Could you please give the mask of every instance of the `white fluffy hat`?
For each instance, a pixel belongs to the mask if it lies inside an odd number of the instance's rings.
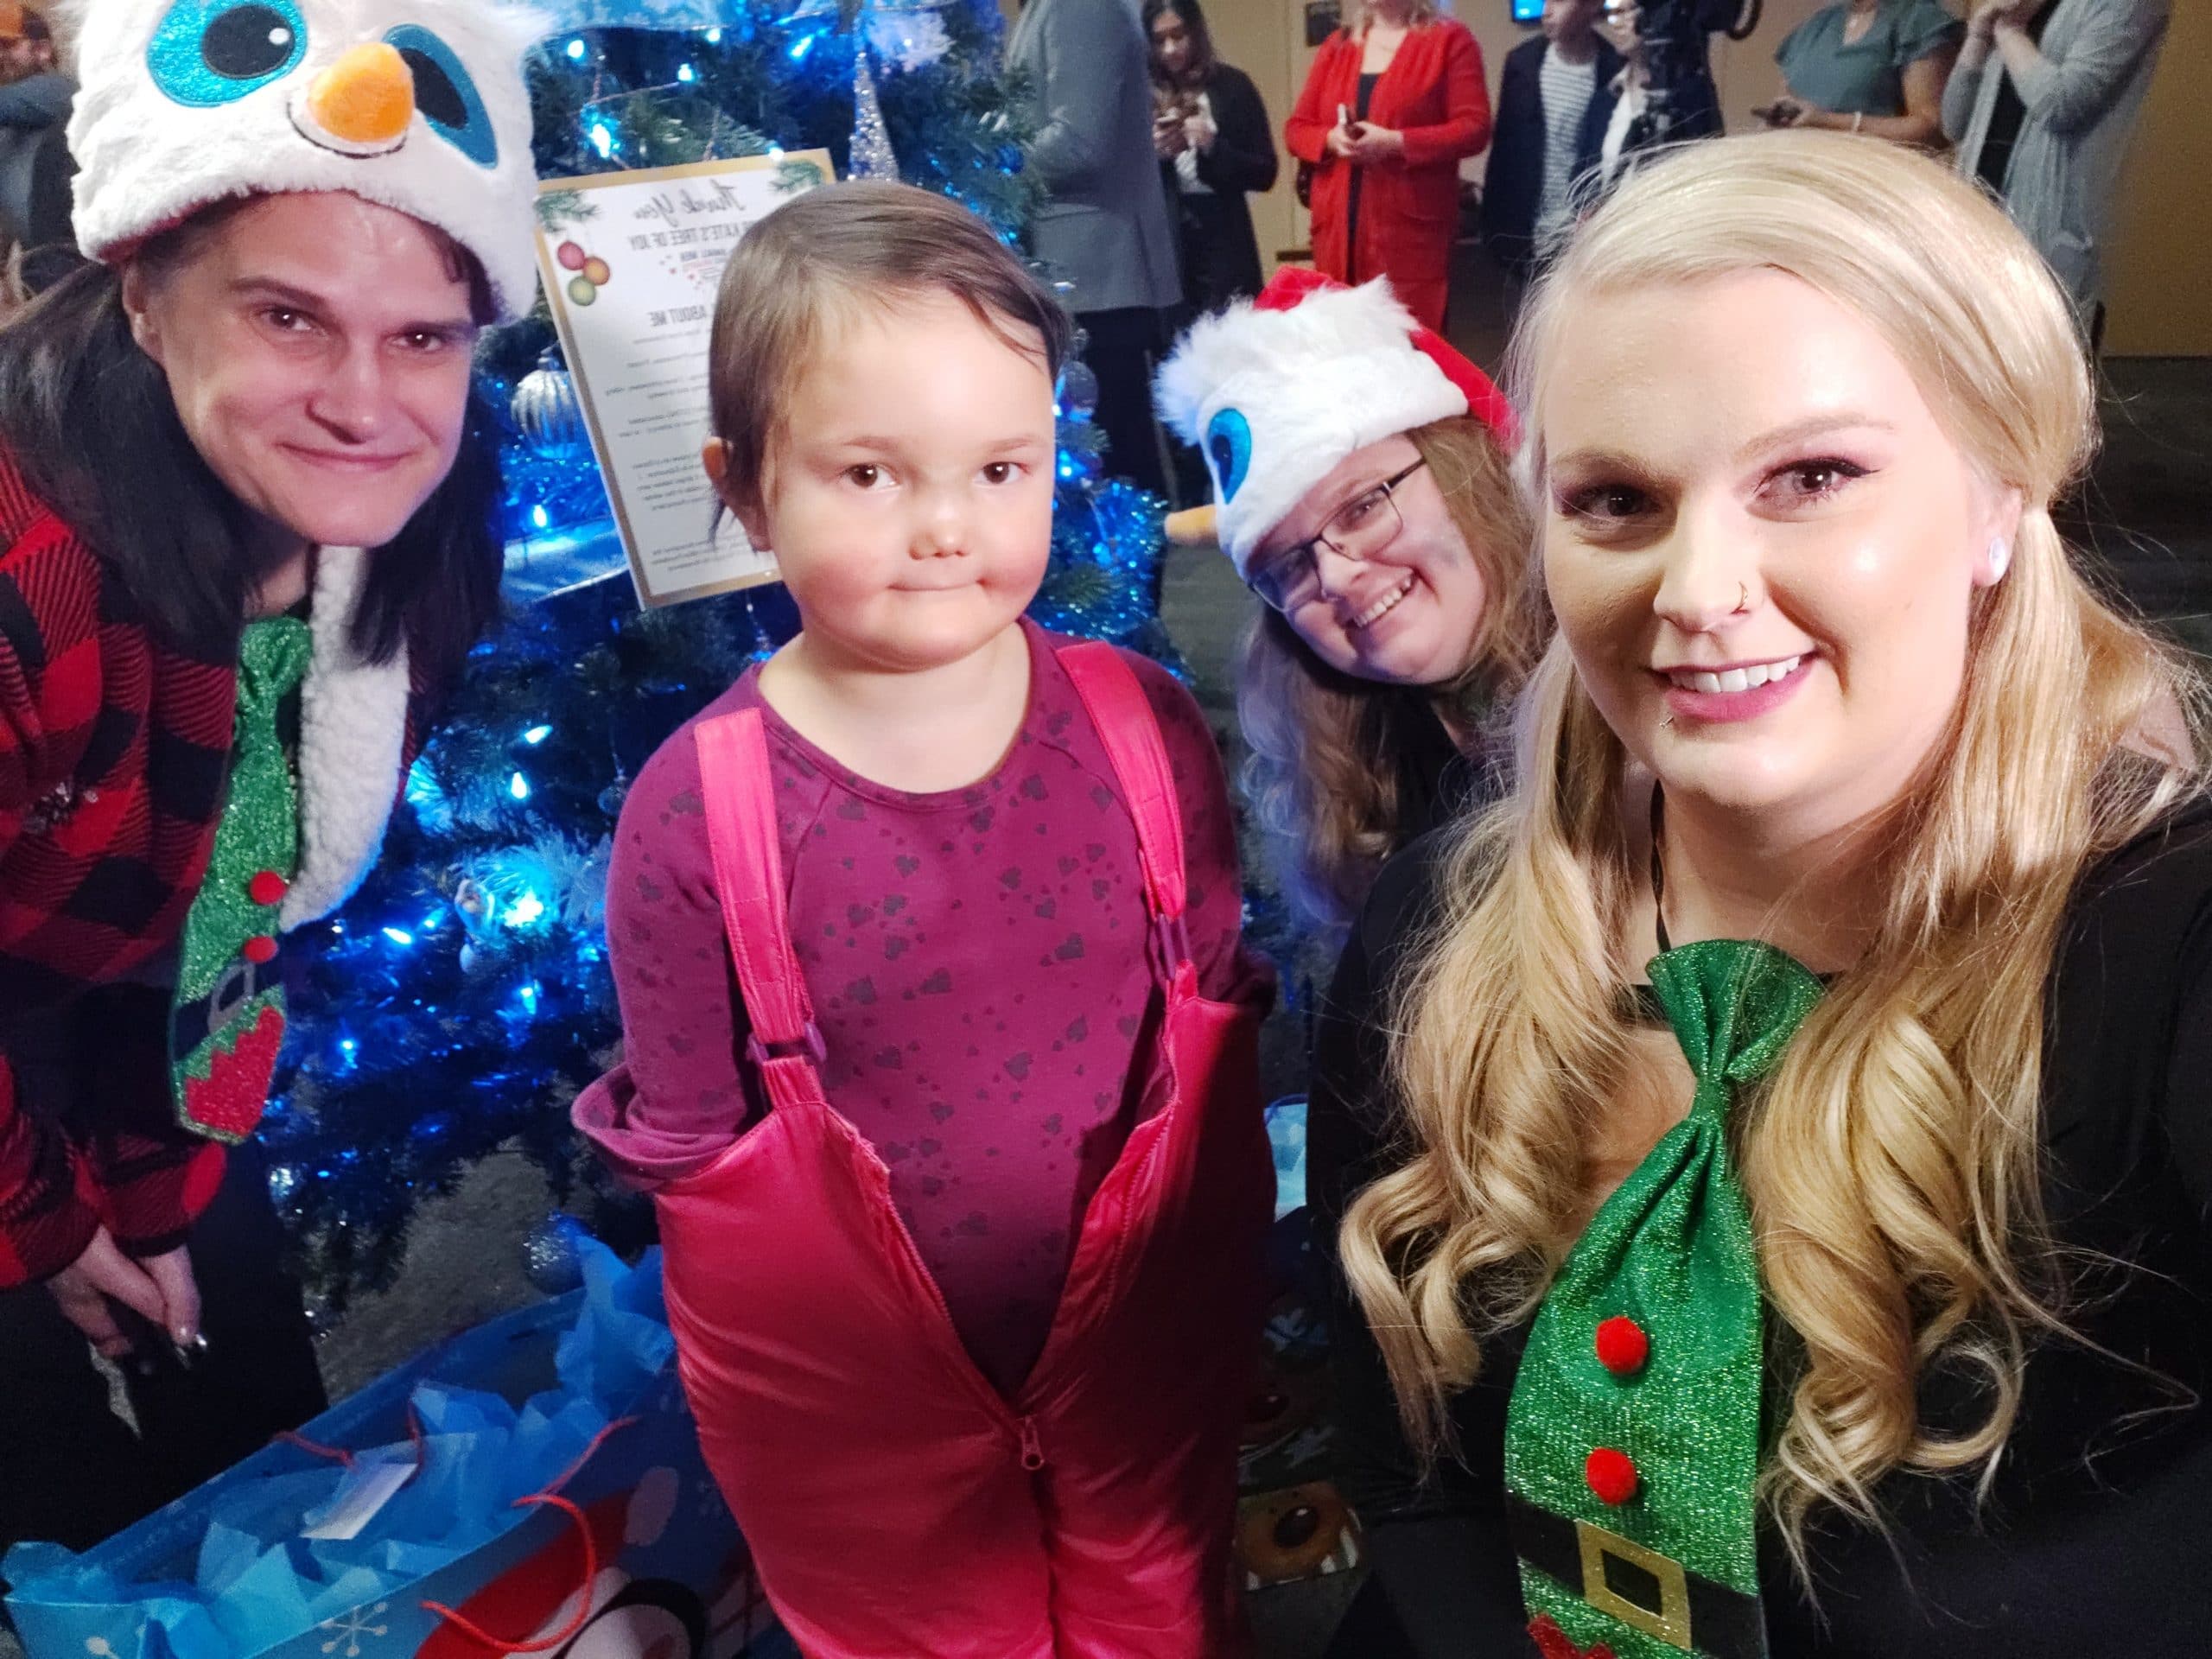
[[[519,64],[524,49],[547,30],[538,14],[498,0],[75,0],[71,12],[80,85],[67,135],[77,164],[74,224],[80,248],[108,262],[219,199],[264,193],[346,191],[442,229],[481,261],[502,316],[518,316],[532,304],[536,279],[531,111]]]
[[[1254,549],[1317,481],[1352,453],[1386,437],[1452,416],[1472,414],[1510,445],[1515,428],[1510,405],[1486,375],[1439,336],[1418,324],[1381,277],[1354,289],[1303,268],[1285,268],[1253,302],[1240,302],[1192,325],[1156,374],[1155,405],[1163,420],[1205,454],[1216,492],[1219,543],[1243,574]]]

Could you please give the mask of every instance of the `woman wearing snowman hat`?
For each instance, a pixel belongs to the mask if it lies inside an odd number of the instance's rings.
[[[494,614],[501,566],[495,437],[470,400],[472,345],[482,327],[524,310],[533,298],[531,121],[518,63],[537,26],[528,14],[472,0],[417,0],[401,10],[336,0],[83,0],[69,15],[81,88],[70,125],[78,243],[90,258],[0,334],[0,1331],[17,1407],[0,1436],[0,1535],[88,1542],[315,1410],[321,1398],[296,1288],[279,1274],[265,1187],[250,1155],[226,1181],[226,1155],[257,1123],[283,1032],[283,936],[343,903],[372,865],[430,702]],[[140,1436],[118,1429],[84,1342],[125,1368]]]
[[[1275,847],[1278,878],[1312,919],[1334,929],[1350,923],[1382,861],[1483,790],[1485,720],[1535,663],[1541,630],[1526,571],[1531,527],[1508,469],[1516,427],[1509,404],[1482,371],[1411,315],[1382,278],[1351,289],[1309,270],[1286,269],[1259,296],[1195,323],[1157,375],[1156,402],[1164,420],[1204,453],[1213,485],[1217,541],[1261,603],[1241,646],[1237,708],[1249,753],[1242,781]]]

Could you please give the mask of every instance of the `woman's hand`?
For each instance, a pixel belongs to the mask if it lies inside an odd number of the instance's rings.
[[[1973,9],[1968,25],[1969,35],[1986,41],[1993,37],[1999,27],[2024,28],[2037,0],[1979,0]]]
[[[1217,136],[1217,127],[1203,111],[1194,111],[1183,123],[1181,131],[1182,141],[1185,147],[1202,154],[1210,152]]]
[[[1173,160],[1186,146],[1185,130],[1187,124],[1171,113],[1155,118],[1153,128],[1153,136],[1157,155],[1163,160]]]
[[[1401,158],[1405,151],[1402,132],[1362,123],[1352,130],[1345,154],[1356,165],[1372,166]]]
[[[1769,126],[1779,129],[1795,127],[1810,130],[1845,130],[1852,125],[1848,118],[1791,95],[1786,95],[1755,111]]]
[[[1351,131],[1344,126],[1340,124],[1329,130],[1325,139],[1325,157],[1349,160],[1352,158],[1356,142]]]
[[[131,1352],[133,1344],[116,1320],[110,1300],[129,1307],[162,1329],[181,1349],[199,1343],[200,1302],[186,1248],[136,1262],[124,1254],[103,1228],[75,1262],[47,1282],[62,1313],[84,1333],[101,1355],[113,1360]]]

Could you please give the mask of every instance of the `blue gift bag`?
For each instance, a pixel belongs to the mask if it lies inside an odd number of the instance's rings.
[[[797,1651],[773,1625],[735,1526],[705,1471],[677,1380],[661,1297],[658,1251],[631,1270],[603,1247],[587,1245],[584,1288],[464,1333],[379,1380],[307,1426],[96,1548],[78,1555],[52,1545],[19,1545],[6,1556],[10,1611],[34,1659],[478,1659],[517,1650],[578,1659],[793,1659]]]

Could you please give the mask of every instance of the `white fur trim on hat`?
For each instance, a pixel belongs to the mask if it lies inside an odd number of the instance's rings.
[[[1357,288],[1317,289],[1286,309],[1262,309],[1246,301],[1195,322],[1156,375],[1155,404],[1161,418],[1205,454],[1217,493],[1220,543],[1243,575],[1255,547],[1324,475],[1357,450],[1397,433],[1469,411],[1468,397],[1412,340],[1418,325],[1381,277]]]
[[[536,276],[531,116],[520,57],[550,26],[537,13],[497,0],[73,0],[79,86],[67,137],[77,166],[74,226],[87,256],[112,262],[149,236],[224,198],[268,193],[343,191],[411,215],[447,232],[482,262],[502,317],[520,316],[533,303]],[[380,43],[397,49],[416,84],[411,114],[393,137],[350,143],[321,126],[308,103],[315,82],[349,49]]]

